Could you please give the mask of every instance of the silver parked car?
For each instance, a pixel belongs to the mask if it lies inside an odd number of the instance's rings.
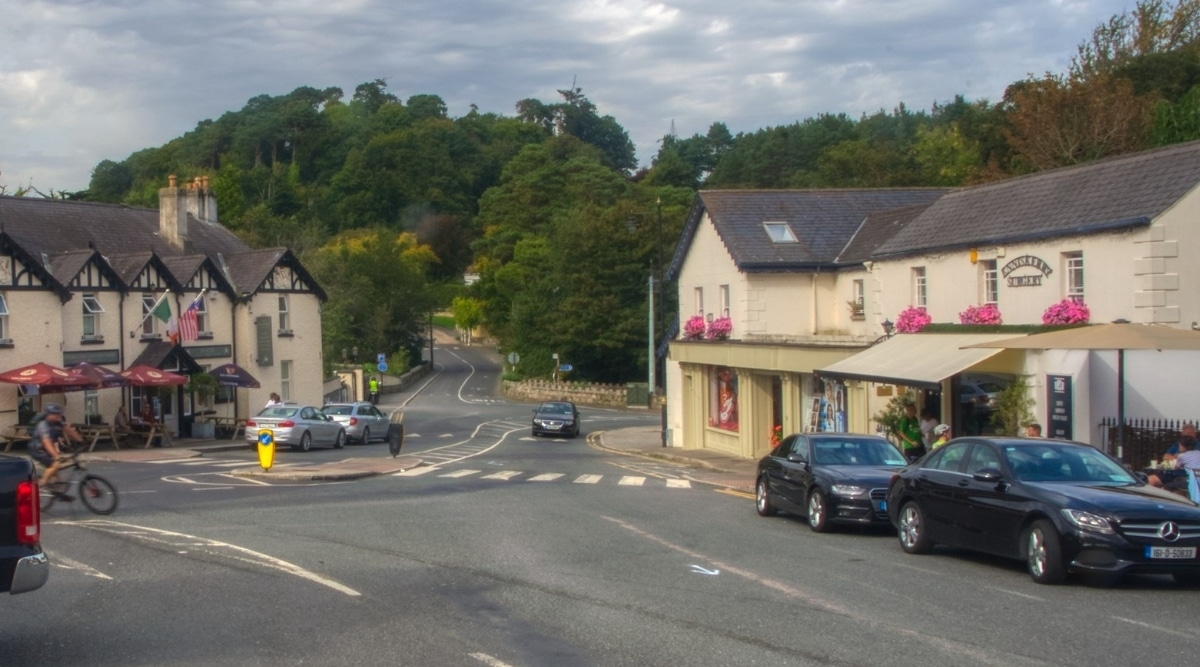
[[[342,425],[345,430],[347,437],[351,440],[367,444],[373,439],[382,439],[386,438],[389,421],[388,416],[369,402],[356,402],[352,403],[336,403],[324,405],[323,412]]]
[[[287,445],[294,449],[307,451],[313,446],[331,445],[335,448],[342,448],[346,440],[346,432],[343,426],[315,407],[292,404],[282,404],[265,408],[256,416],[247,421],[245,432],[246,439],[253,447],[257,446],[258,432],[263,429],[271,430],[277,446]]]

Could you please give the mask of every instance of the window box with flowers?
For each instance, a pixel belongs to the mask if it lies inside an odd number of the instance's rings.
[[[900,313],[897,318],[894,328],[896,332],[903,333],[916,333],[921,331],[932,322],[932,318],[923,307],[909,307]]]
[[[970,306],[965,310],[959,313],[960,322],[965,325],[998,325],[1002,324],[1002,318],[996,303],[990,303],[980,306]]]
[[[705,337],[711,340],[724,340],[728,339],[732,331],[732,323],[729,317],[715,318],[708,326]]]
[[[849,308],[851,320],[865,320],[865,311],[863,302],[851,300],[847,302]]]
[[[1090,310],[1082,300],[1067,298],[1047,308],[1042,317],[1043,324],[1050,325],[1085,324],[1090,320]]]
[[[704,317],[700,315],[696,315],[689,318],[683,325],[682,334],[684,340],[699,340],[704,337],[706,325]]]

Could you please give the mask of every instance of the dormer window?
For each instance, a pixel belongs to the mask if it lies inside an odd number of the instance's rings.
[[[786,222],[764,222],[763,225],[768,235],[773,243],[796,243],[799,241]]]

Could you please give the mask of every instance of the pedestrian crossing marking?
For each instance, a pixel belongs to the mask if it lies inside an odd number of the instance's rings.
[[[580,476],[574,480],[574,483],[581,484],[596,484],[602,479],[603,475],[590,474],[586,474]]]
[[[618,483],[618,485],[633,486],[642,486],[647,478],[639,476],[623,476]]]
[[[464,469],[441,475],[438,477],[449,478],[458,478],[476,474],[482,471],[478,470],[474,470]]]
[[[547,481],[552,481],[564,476],[563,474],[559,473],[543,473],[530,478],[528,481],[534,482]]]
[[[409,477],[413,477],[425,474],[439,469],[435,467],[419,467],[393,474],[393,476]]]
[[[676,479],[665,479],[667,489],[668,488],[691,488],[691,484],[688,480]]]
[[[484,476],[480,479],[493,479],[506,481],[518,475],[522,474],[523,471],[502,471]]]

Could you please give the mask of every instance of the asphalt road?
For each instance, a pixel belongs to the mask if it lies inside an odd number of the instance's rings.
[[[346,483],[272,483],[234,478],[228,471],[253,462],[248,448],[189,461],[98,464],[94,468],[117,483],[123,494],[117,514],[97,518],[74,506],[56,507],[44,517],[44,543],[55,565],[45,589],[0,602],[0,665],[65,664],[94,665],[473,665],[525,667],[560,665],[1192,665],[1200,651],[1195,624],[1197,590],[1177,590],[1166,577],[1138,577],[1113,588],[1033,585],[1020,564],[945,550],[926,557],[907,556],[887,531],[847,531],[817,536],[795,518],[757,518],[750,498],[686,482],[672,464],[610,454],[581,439],[532,439],[527,432],[531,406],[494,399],[497,367],[479,350],[442,347],[435,358],[445,368],[406,404],[406,450],[437,465]],[[657,420],[657,414],[585,409],[584,434]],[[284,460],[335,460],[350,455],[386,455],[386,445],[280,454]]]

